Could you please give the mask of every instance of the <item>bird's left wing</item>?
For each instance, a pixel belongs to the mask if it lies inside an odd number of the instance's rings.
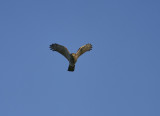
[[[61,45],[54,43],[56,44],[51,44],[50,47],[51,50],[59,52],[61,54],[66,58],[67,58],[67,59],[69,62],[70,54],[67,48]]]
[[[78,49],[77,54],[76,52],[77,57],[81,56],[82,54],[88,51],[92,50],[92,45],[91,44],[87,44],[83,46]]]

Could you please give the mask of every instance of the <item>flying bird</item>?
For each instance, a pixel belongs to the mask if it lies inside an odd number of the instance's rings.
[[[91,44],[87,44],[79,48],[77,52],[75,53],[70,53],[67,48],[61,45],[54,43],[56,44],[52,44],[51,43],[50,48],[52,51],[56,51],[64,56],[69,62],[69,64],[68,71],[72,71],[73,72],[75,68],[75,64],[76,64],[78,58],[84,53],[88,51],[92,50],[92,45]]]

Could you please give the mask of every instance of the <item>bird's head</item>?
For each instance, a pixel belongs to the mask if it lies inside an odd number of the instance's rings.
[[[74,53],[71,53],[71,58],[73,58],[76,62],[77,57],[78,56]]]
[[[74,53],[70,54],[74,57],[77,55]]]
[[[75,64],[77,60],[77,57],[75,53],[71,53],[71,60],[70,58],[71,62],[73,62]]]

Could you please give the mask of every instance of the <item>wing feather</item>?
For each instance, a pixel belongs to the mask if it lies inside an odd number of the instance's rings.
[[[87,44],[83,46],[78,49],[77,54],[76,52],[77,57],[81,56],[82,54],[88,51],[92,50],[92,45],[91,44]]]
[[[67,48],[61,45],[54,43],[56,44],[52,44],[51,43],[50,48],[52,51],[56,51],[63,55],[69,62],[69,60],[70,54]]]

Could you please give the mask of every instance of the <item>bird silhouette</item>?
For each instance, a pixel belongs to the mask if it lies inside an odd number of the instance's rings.
[[[54,43],[56,44],[52,44],[51,43],[50,48],[52,51],[56,51],[64,56],[69,62],[69,64],[68,71],[72,71],[73,72],[75,68],[75,64],[76,64],[78,58],[84,53],[88,51],[92,50],[92,45],[91,44],[87,44],[79,48],[77,52],[75,53],[70,53],[67,48],[61,45]]]

